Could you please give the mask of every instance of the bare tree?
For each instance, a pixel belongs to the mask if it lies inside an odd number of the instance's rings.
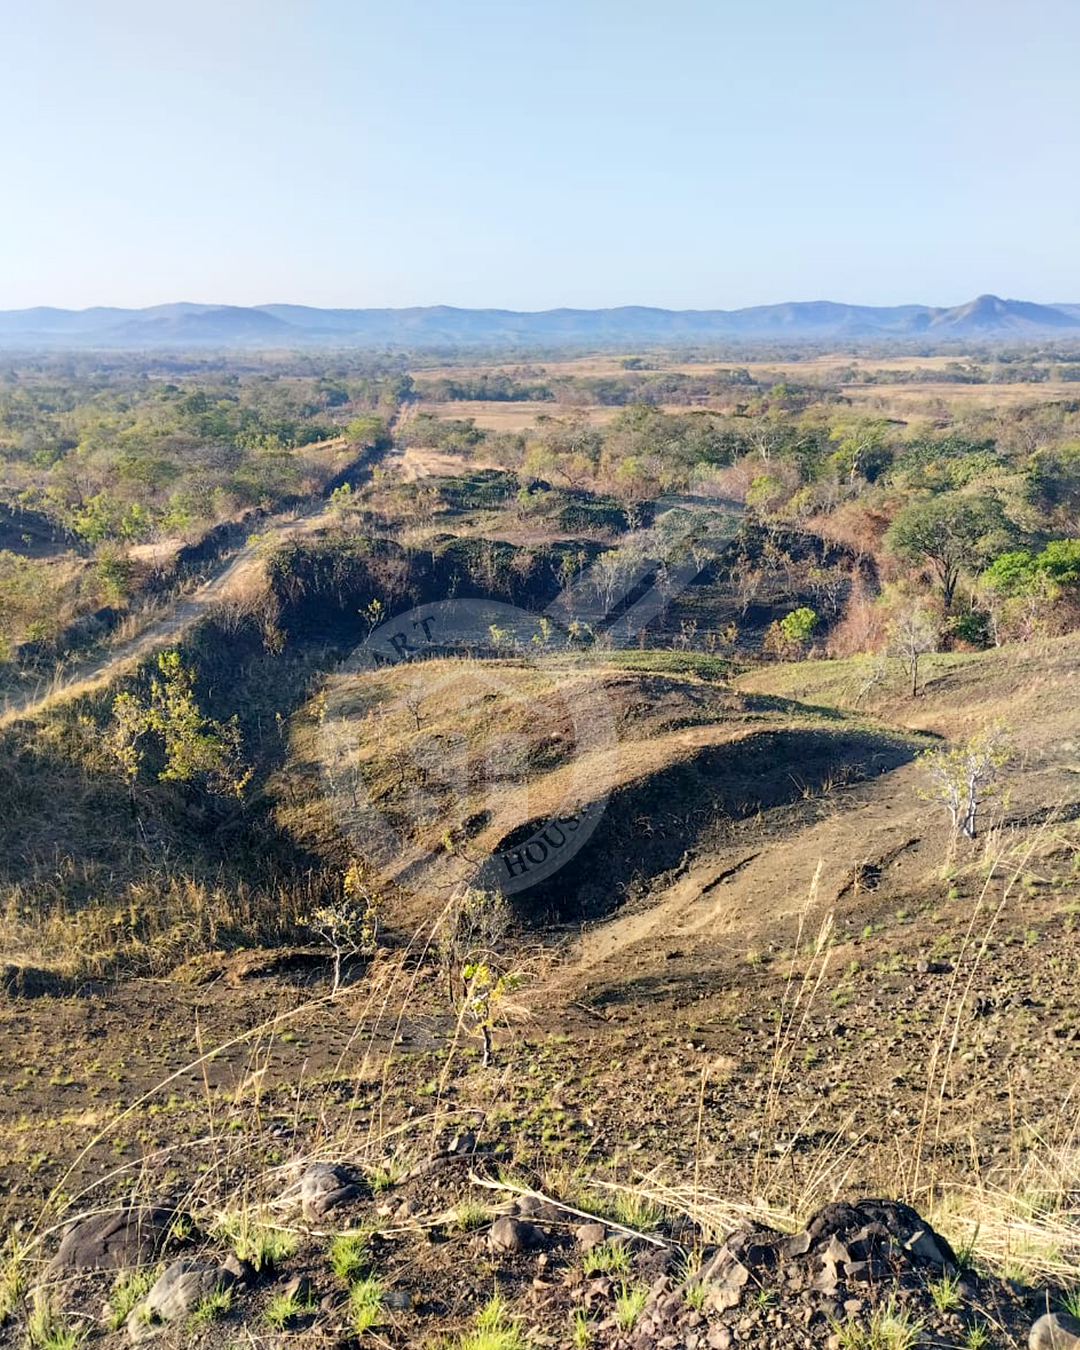
[[[1001,792],[1000,773],[1012,757],[1004,727],[998,722],[955,746],[926,752],[921,760],[930,778],[931,786],[918,794],[926,800],[938,802],[947,806],[955,832],[961,832],[972,840],[976,837],[977,816],[981,807]]]
[[[900,659],[911,681],[911,696],[916,697],[918,693],[919,666],[921,657],[936,650],[939,638],[938,622],[934,613],[925,606],[916,601],[910,603],[898,616],[890,627],[890,643],[893,650]]]

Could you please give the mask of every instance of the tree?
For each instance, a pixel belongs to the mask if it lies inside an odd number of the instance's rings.
[[[194,695],[193,671],[184,666],[176,649],[160,653],[157,659],[158,675],[152,680],[148,698],[128,691],[118,694],[113,701],[113,722],[110,734],[110,748],[132,792],[143,761],[143,745],[148,734],[155,736],[162,748],[164,763],[157,775],[159,780],[183,783],[203,781],[211,792],[241,798],[253,773],[240,762],[241,736],[236,716],[224,724],[203,714]]]
[[[506,995],[519,987],[522,981],[520,972],[495,972],[484,960],[464,965],[462,976],[466,984],[465,1006],[464,1011],[482,1038],[482,1067],[488,1067],[492,1052],[492,1034],[499,1005]]]
[[[508,932],[513,920],[513,911],[505,896],[500,891],[465,887],[454,896],[441,916],[433,936],[433,944],[446,976],[448,1001],[454,1006],[454,974],[461,973],[464,995],[468,995],[468,978],[464,974],[464,968],[482,961]]]
[[[1035,559],[1035,568],[1058,586],[1072,589],[1080,587],[1080,539],[1059,539],[1049,542]]]
[[[926,752],[919,758],[930,778],[931,786],[919,794],[923,799],[941,803],[949,810],[954,832],[963,832],[970,840],[976,837],[978,812],[991,798],[1000,794],[1000,773],[1012,757],[1004,727],[997,722],[956,746]]]
[[[340,893],[329,903],[314,910],[307,919],[307,925],[319,934],[330,948],[333,960],[332,994],[340,988],[343,961],[346,956],[369,955],[374,952],[378,941],[382,897],[372,884],[362,864],[354,859],[343,874]]]
[[[818,622],[818,616],[813,609],[804,606],[796,609],[787,614],[780,622],[780,628],[784,636],[791,642],[802,646],[808,641]]]
[[[995,498],[981,498],[958,493],[947,493],[925,500],[912,503],[901,510],[885,536],[886,548],[911,564],[930,564],[940,579],[945,610],[950,609],[962,566],[980,563],[985,552],[984,541],[996,531],[1002,531],[1005,523],[1000,505]]]
[[[830,459],[851,484],[860,476],[872,482],[891,461],[891,452],[887,444],[889,424],[885,419],[863,418],[832,431],[830,439],[839,445]]]
[[[922,656],[936,650],[939,639],[939,627],[937,617],[928,607],[917,602],[911,602],[894,620],[890,629],[891,645],[901,661],[911,681],[911,694],[914,699],[918,693],[919,662]]]

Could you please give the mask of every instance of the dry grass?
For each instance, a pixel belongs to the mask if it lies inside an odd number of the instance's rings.
[[[472,401],[453,401],[444,403],[430,402],[421,404],[419,411],[446,419],[473,419],[478,427],[497,432],[517,432],[536,426],[538,417],[564,417],[572,412],[584,414],[593,425],[607,425],[623,410],[619,407],[607,406],[565,407],[556,403]]]

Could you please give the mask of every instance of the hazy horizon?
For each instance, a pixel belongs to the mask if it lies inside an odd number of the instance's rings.
[[[998,292],[984,290],[951,302],[917,299],[879,305],[838,296],[819,295],[755,301],[742,306],[700,305],[673,306],[644,304],[631,300],[604,305],[554,304],[525,309],[506,305],[453,304],[436,300],[426,305],[387,304],[383,305],[310,304],[290,299],[263,300],[248,304],[210,299],[175,298],[148,302],[144,305],[125,305],[106,303],[78,306],[47,304],[0,306],[0,312],[10,313],[46,309],[79,313],[95,310],[153,310],[188,305],[200,308],[272,309],[282,307],[295,307],[331,311],[438,309],[445,308],[466,311],[499,311],[508,313],[539,314],[563,310],[588,312],[609,309],[654,309],[671,312],[737,311],[743,309],[766,309],[787,305],[800,306],[820,304],[886,309],[912,307],[944,310],[960,306],[984,297],[991,297],[1009,302],[1034,303],[1051,307],[1058,305],[1079,305],[1080,301],[1060,296],[1055,300],[1035,300],[1025,295],[1004,295]]]

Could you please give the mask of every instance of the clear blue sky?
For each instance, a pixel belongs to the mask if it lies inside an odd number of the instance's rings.
[[[1080,8],[1071,0],[1019,6],[1012,0],[772,0],[663,0],[183,0],[47,0],[6,6],[0,49],[0,307],[148,304],[181,299],[247,304],[275,301],[347,306],[435,304],[532,308],[640,303],[679,307],[723,307],[822,297],[866,303],[958,303],[984,291],[1040,301],[1080,301]]]

